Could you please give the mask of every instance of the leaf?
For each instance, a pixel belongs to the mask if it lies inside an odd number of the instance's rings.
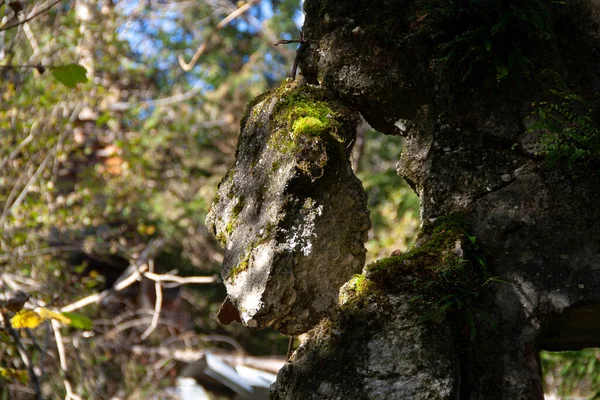
[[[6,368],[0,367],[0,382],[6,381],[12,382],[17,381],[22,384],[27,384],[29,378],[27,372],[23,370],[19,370],[11,368]]]
[[[67,324],[70,326],[79,329],[83,329],[87,330],[92,329],[94,323],[90,319],[82,315],[74,313],[68,312],[61,312],[62,315],[71,321]]]
[[[31,310],[23,310],[18,312],[15,316],[11,318],[11,323],[13,327],[18,329],[25,328],[35,328],[40,325],[43,319],[39,314]]]
[[[70,88],[75,88],[78,83],[82,83],[87,82],[86,70],[81,66],[77,64],[67,64],[69,65],[57,66],[48,68],[52,71],[52,76],[58,81],[66,86]]]
[[[59,313],[54,312],[45,308],[39,308],[35,311],[37,311],[39,315],[43,318],[43,320],[49,319],[53,319],[58,321],[66,325],[70,324],[71,320],[67,317]]]

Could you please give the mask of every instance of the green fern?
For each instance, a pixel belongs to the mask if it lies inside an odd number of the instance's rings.
[[[540,140],[543,146],[543,154],[554,164],[558,162],[565,163],[570,167],[582,163],[595,163],[600,161],[600,125],[594,116],[599,112],[585,98],[578,94],[567,90],[563,85],[559,83],[559,89],[550,90],[551,100],[532,104],[535,110],[531,118],[536,121],[527,129],[532,132],[544,132]]]

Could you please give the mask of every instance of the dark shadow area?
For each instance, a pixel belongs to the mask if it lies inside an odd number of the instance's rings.
[[[567,308],[560,314],[550,317],[547,323],[544,335],[541,339],[539,345],[540,349],[550,351],[557,351],[580,350],[591,347],[600,347],[600,304],[584,304]]]

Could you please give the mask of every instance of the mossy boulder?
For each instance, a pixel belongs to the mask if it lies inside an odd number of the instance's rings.
[[[272,327],[288,334],[299,334],[307,331],[324,317],[337,303],[337,294],[341,285],[363,268],[365,257],[364,244],[370,224],[365,195],[360,182],[353,174],[349,158],[356,132],[357,115],[323,89],[287,81],[277,89],[258,97],[249,107],[243,121],[235,162],[221,183],[207,219],[208,228],[224,244],[225,252],[222,273],[230,298],[239,311],[244,325],[257,328]]]

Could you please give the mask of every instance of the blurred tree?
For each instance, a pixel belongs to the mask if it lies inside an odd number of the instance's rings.
[[[13,290],[22,290],[31,296],[24,308],[47,307],[62,311],[79,309],[72,302],[111,287],[128,264],[139,264],[147,248],[160,244],[143,262],[156,267],[155,273],[177,270],[183,276],[199,273],[213,274],[222,257],[218,245],[208,237],[202,221],[220,176],[233,159],[238,123],[248,100],[284,78],[293,59],[293,50],[271,46],[277,38],[298,34],[299,1],[202,2],[126,1],[78,1],[0,2],[0,47],[0,131],[0,249],[2,301],[9,301]],[[129,359],[132,343],[157,344],[171,336],[174,345],[182,344],[179,332],[188,332],[188,344],[200,344],[204,339],[195,333],[215,333],[215,323],[190,319],[191,307],[200,306],[205,319],[215,308],[193,290],[159,289],[164,296],[158,326],[152,335],[143,336],[154,315],[155,285],[144,280],[139,290],[149,288],[145,297],[101,297],[81,311],[94,320],[94,331],[59,330],[48,320],[19,340],[2,336],[0,366],[14,396],[22,398],[32,391],[19,384],[29,361],[18,353],[29,354],[35,366],[28,375],[41,381],[40,395],[74,395],[95,398],[116,394],[144,398],[172,369],[173,363],[165,359],[160,366],[146,367],[151,360]],[[205,47],[204,55],[186,72],[178,59],[189,59],[200,45]],[[49,340],[53,328],[57,337],[68,338],[63,351]],[[205,293],[212,302],[223,293],[221,288]],[[5,310],[3,320],[7,324],[17,310]],[[59,363],[69,376],[59,378]],[[266,351],[285,351],[267,344]],[[126,305],[113,306],[114,300],[125,301]]]

